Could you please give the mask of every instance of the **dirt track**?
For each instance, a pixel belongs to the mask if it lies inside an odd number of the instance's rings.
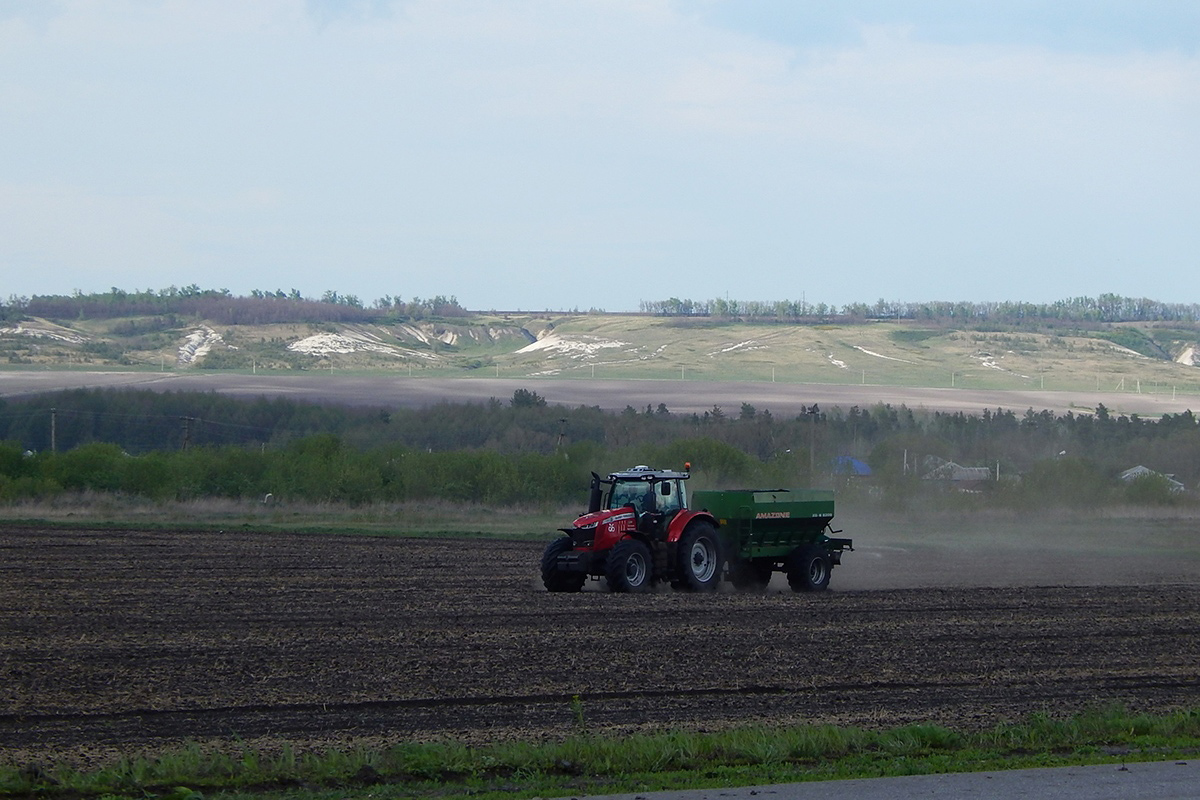
[[[191,740],[290,740],[300,747],[452,737],[475,741],[564,735],[577,725],[571,699],[579,694],[588,727],[623,730],[678,726],[706,729],[756,721],[890,725],[919,719],[980,726],[1040,710],[1063,713],[1110,700],[1153,711],[1200,706],[1200,585],[949,588],[695,596],[664,591],[650,596],[552,595],[540,590],[533,575],[540,543],[184,532],[66,531],[8,527],[0,535],[0,761],[89,760]],[[851,573],[855,554],[834,574],[834,586]]]
[[[205,370],[181,373],[0,370],[0,397],[16,397],[71,388],[123,387],[159,391],[209,391],[241,398],[278,397],[341,405],[395,408],[422,408],[441,402],[485,402],[490,398],[509,398],[517,388],[535,391],[554,404],[596,406],[612,411],[665,403],[674,413],[703,413],[715,405],[734,410],[745,401],[777,415],[792,416],[815,402],[824,407],[867,407],[880,403],[932,411],[976,413],[1003,408],[1021,413],[1030,408],[1064,413],[1104,405],[1114,412],[1152,416],[1200,408],[1200,398],[1163,389],[1162,393],[1016,390],[983,390],[872,385],[660,380],[564,380],[529,378],[410,378],[384,374],[372,375],[272,374],[246,375]]]

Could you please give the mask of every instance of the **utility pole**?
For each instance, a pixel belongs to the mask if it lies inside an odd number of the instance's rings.
[[[191,439],[192,429],[192,424],[196,418],[182,415],[180,418],[183,424],[183,439],[182,448],[185,452],[189,447]]]
[[[815,430],[816,412],[810,412],[810,467],[809,474],[810,488],[815,482]]]
[[[55,453],[57,444],[56,439],[56,425],[57,409],[52,407],[50,410],[51,414],[50,435],[50,448],[52,453]]]
[[[809,453],[810,455],[809,476],[810,488],[815,482],[815,430],[816,418],[819,413],[818,404],[814,404],[811,408],[806,408],[804,413],[810,417],[810,444]]]

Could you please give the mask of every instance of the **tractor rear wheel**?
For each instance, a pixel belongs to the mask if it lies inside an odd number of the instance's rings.
[[[582,573],[564,571],[557,568],[557,559],[559,554],[570,551],[573,547],[573,541],[568,537],[561,537],[550,542],[544,550],[541,562],[541,573],[544,586],[549,592],[577,592],[581,590],[586,580],[586,575]]]
[[[769,563],[746,561],[738,564],[730,569],[730,579],[735,588],[741,591],[764,591],[769,585],[773,572],[773,566]]]
[[[786,566],[786,570],[788,582],[793,591],[822,591],[827,588],[831,577],[832,561],[827,551],[818,545],[813,544],[798,548],[789,555]]]
[[[675,571],[676,579],[673,583],[676,587],[690,591],[715,591],[722,577],[722,562],[719,537],[716,530],[710,523],[701,521],[693,524],[684,531],[677,543]]]
[[[649,591],[652,586],[652,561],[650,551],[644,543],[635,539],[627,539],[620,542],[612,548],[607,560],[605,574],[610,591],[618,592],[640,593]]]

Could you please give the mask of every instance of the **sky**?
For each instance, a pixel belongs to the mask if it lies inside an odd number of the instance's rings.
[[[641,302],[669,299],[805,300],[811,303],[1052,300],[1109,293],[1181,303],[1200,303],[1200,3],[1189,0],[837,0],[0,0],[0,298],[198,285],[244,295],[255,289],[411,299],[445,294],[474,310],[638,310]]]

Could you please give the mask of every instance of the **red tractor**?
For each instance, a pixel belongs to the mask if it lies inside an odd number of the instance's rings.
[[[560,529],[565,535],[551,542],[545,549],[540,565],[544,586],[551,592],[580,592],[588,578],[605,578],[609,589],[616,592],[649,592],[657,581],[668,581],[673,588],[694,591],[715,591],[723,576],[724,564],[716,522],[710,512],[688,510],[684,483],[689,477],[687,464],[683,472],[653,469],[646,466],[636,466],[603,479],[593,472],[588,513],[576,519],[572,527]]]

